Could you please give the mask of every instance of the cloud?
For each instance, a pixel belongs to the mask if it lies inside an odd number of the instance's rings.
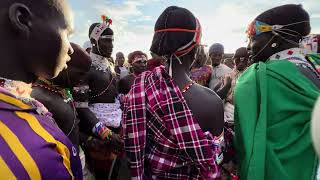
[[[203,43],[209,45],[215,42],[220,42],[224,44],[227,52],[233,52],[238,48],[247,45],[245,31],[247,26],[257,15],[266,10],[279,5],[290,3],[302,3],[295,0],[282,0],[279,4],[279,0],[255,1],[232,0],[228,1],[206,0],[201,0],[201,4],[196,0],[131,0],[90,0],[90,3],[85,3],[82,8],[78,8],[75,12],[76,17],[76,34],[72,39],[81,44],[88,39],[88,29],[91,24],[98,21],[101,14],[105,14],[109,16],[114,20],[113,29],[115,33],[114,52],[121,51],[127,54],[135,50],[140,50],[148,52],[150,47],[153,35],[153,27],[156,19],[164,8],[173,4],[181,6],[190,9],[199,19],[203,28]],[[318,8],[318,2],[311,0],[305,0],[302,4],[305,9],[310,13],[313,27],[312,32],[320,32],[320,16]],[[70,0],[75,4],[82,2],[87,2],[87,0]]]

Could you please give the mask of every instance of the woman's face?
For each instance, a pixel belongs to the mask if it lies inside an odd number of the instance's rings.
[[[255,63],[259,61],[261,61],[265,62],[268,58],[274,54],[274,50],[271,47],[272,42],[271,39],[273,38],[273,34],[269,33],[262,33],[262,34],[255,36],[249,38],[249,43],[247,48],[250,56],[251,57],[253,62]]]

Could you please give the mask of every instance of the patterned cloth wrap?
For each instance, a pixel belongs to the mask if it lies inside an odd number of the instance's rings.
[[[100,121],[100,122],[104,122],[108,127],[119,128],[120,126],[121,121],[122,117],[122,111],[120,107],[121,106],[119,100],[116,99],[115,103],[97,103],[91,104],[90,103],[89,108],[95,115]]]
[[[163,66],[155,68],[152,72],[146,72],[136,78],[131,90],[125,99],[122,127],[122,131],[124,136],[126,154],[130,163],[132,179],[219,179],[220,175],[218,166],[216,162],[216,153],[212,148],[212,141],[208,139],[205,133],[203,132],[188,106],[179,88],[174,81],[165,70]]]
[[[212,72],[213,71],[212,67],[208,65],[205,65],[199,68],[195,68],[191,70],[191,76],[190,76],[192,80],[193,80],[197,83],[203,86],[208,87],[209,87],[209,83],[211,78]]]

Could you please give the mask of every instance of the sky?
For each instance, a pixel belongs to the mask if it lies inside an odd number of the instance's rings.
[[[245,32],[248,24],[258,15],[264,11],[277,6],[290,3],[298,4],[302,4],[305,9],[310,13],[311,21],[312,33],[320,33],[320,0],[306,0],[302,1],[290,0],[269,0],[265,1],[259,0],[228,0],[224,1],[220,0],[69,0],[72,9],[74,14],[74,23],[75,33],[71,36],[70,40],[81,45],[88,40],[88,30],[91,24],[97,22],[101,22],[100,16],[104,14],[112,18],[113,22],[112,28],[115,34],[113,57],[119,51],[124,52],[126,57],[131,51],[140,50],[148,54],[152,40],[154,25],[157,19],[166,7],[174,5],[189,9],[199,20],[202,26],[203,35],[201,43],[209,46],[217,42],[222,43],[225,47],[226,53],[233,53],[236,49],[247,45]]]

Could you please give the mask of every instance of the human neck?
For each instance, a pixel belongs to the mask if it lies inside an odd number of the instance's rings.
[[[92,51],[91,52],[97,55],[104,57],[104,56],[100,54],[100,53],[96,47],[92,48]],[[106,56],[105,58],[107,58]]]
[[[186,85],[190,83],[192,81],[189,76],[189,73],[186,67],[187,66],[183,64],[179,64],[179,62],[173,62],[178,60],[173,60],[172,71],[172,77],[176,82],[180,89],[181,90],[186,87]],[[185,60],[180,60],[183,61]]]
[[[214,64],[211,66],[215,67],[219,66],[221,63],[217,64]]]
[[[34,82],[36,80],[36,76],[32,75],[32,74],[27,72],[21,63],[20,65],[19,62],[22,62],[22,60],[19,60],[16,54],[18,53],[10,53],[7,48],[0,48],[1,59],[2,59],[0,62],[0,77],[1,77],[13,80],[21,81],[29,84],[30,83]],[[10,67],[10,70],[8,70],[8,67]]]

